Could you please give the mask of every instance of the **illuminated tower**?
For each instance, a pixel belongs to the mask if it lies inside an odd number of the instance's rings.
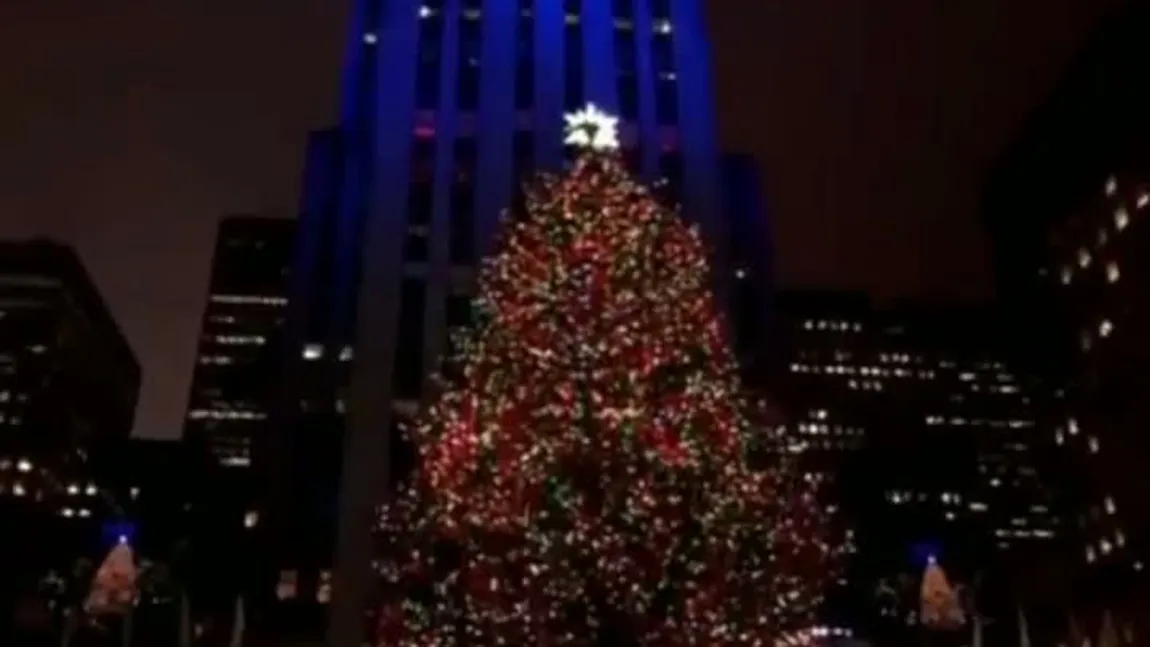
[[[318,363],[331,362],[329,374],[344,382],[326,402],[309,401],[307,416],[271,463],[283,475],[304,464],[311,477],[278,478],[281,506],[296,513],[312,504],[303,487],[339,475],[338,528],[329,645],[358,647],[364,595],[370,577],[368,560],[372,509],[396,460],[392,433],[397,419],[417,407],[426,376],[444,349],[448,328],[467,324],[476,261],[486,253],[500,212],[514,202],[521,176],[531,169],[556,170],[564,164],[563,114],[591,102],[621,117],[621,143],[630,162],[649,181],[663,176],[688,217],[699,222],[715,251],[715,264],[722,276],[736,276],[727,252],[728,229],[715,136],[708,45],[699,0],[357,0],[347,49],[340,125],[313,138],[304,183],[301,239],[293,272],[292,309],[288,335],[300,345],[286,372],[290,392],[303,392]],[[317,420],[329,410],[344,429],[342,439]],[[298,519],[275,535],[301,537],[308,524]],[[333,446],[344,458],[341,468],[332,466]],[[739,279],[750,273],[739,266]]]

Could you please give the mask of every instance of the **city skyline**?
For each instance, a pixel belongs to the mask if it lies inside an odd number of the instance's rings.
[[[0,235],[10,239],[45,234],[76,245],[144,364],[144,384],[136,435],[173,438],[181,428],[217,218],[252,211],[294,216],[306,131],[331,121],[347,19],[342,2],[258,2],[241,9],[219,1],[188,10],[129,2],[116,10],[100,7],[56,9],[29,2],[10,3],[0,11],[0,51],[8,55],[0,75],[13,96],[0,111],[4,145],[0,147],[0,211],[7,214]],[[1041,22],[1022,9],[967,2],[962,9],[835,7],[842,20],[824,21],[827,3],[770,3],[760,12],[714,12],[722,139],[760,156],[773,215],[780,285],[859,287],[890,294],[940,293],[986,295],[987,269],[978,248],[977,171],[1042,94],[1107,4],[1065,1],[1048,6]],[[761,83],[749,84],[738,76],[748,57],[763,58]],[[885,45],[894,32],[914,34],[893,51]],[[762,90],[763,97],[739,102],[746,86]],[[766,50],[748,51],[758,41],[769,43]]]

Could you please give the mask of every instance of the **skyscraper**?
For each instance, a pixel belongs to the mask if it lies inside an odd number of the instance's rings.
[[[1016,312],[1018,344],[1053,375],[1059,425],[1055,432],[1078,492],[1075,514],[1077,541],[1064,563],[1072,566],[1074,596],[1068,600],[1085,624],[1098,622],[1105,608],[1120,622],[1142,621],[1150,607],[1148,493],[1142,458],[1148,447],[1144,430],[1150,418],[1145,402],[1149,385],[1144,368],[1150,348],[1142,331],[1150,312],[1145,292],[1150,275],[1144,261],[1150,240],[1144,221],[1150,208],[1150,131],[1145,118],[1150,102],[1136,87],[1146,60],[1143,35],[1150,24],[1150,6],[1134,2],[1104,22],[1044,103],[1035,112],[1000,158],[987,183],[986,216],[995,243],[1000,295]],[[1137,630],[1144,634],[1150,623],[1143,623]]]
[[[877,304],[857,293],[783,292],[776,298],[777,334],[772,338],[782,352],[771,390],[791,412],[786,449],[800,458],[808,478],[825,482],[859,553],[848,564],[848,589],[835,592],[826,610],[829,618],[882,643],[883,631],[905,632],[906,608],[897,596],[874,596],[908,572],[917,579],[929,554],[938,557],[954,577],[968,585],[977,579],[995,592],[978,600],[983,613],[1014,616],[1016,603],[1036,603],[1035,589],[1047,582],[1035,576],[1057,570],[1041,558],[1059,554],[1068,538],[1060,482],[1049,459],[1056,442],[1041,383],[1020,370],[998,333],[998,318],[989,307],[939,307],[928,304]],[[1036,582],[1029,590],[1004,584],[1023,581]]]
[[[715,138],[708,44],[698,0],[359,0],[355,5],[344,79],[341,121],[336,128],[312,137],[304,180],[301,239],[294,268],[288,337],[297,347],[285,372],[289,395],[325,373],[334,386],[327,398],[312,396],[291,423],[292,436],[269,451],[279,467],[278,505],[272,504],[273,535],[299,537],[283,549],[282,563],[313,561],[304,554],[333,541],[322,522],[338,516],[339,528],[330,645],[358,646],[364,594],[371,575],[368,562],[372,510],[386,484],[388,467],[403,460],[392,455],[395,422],[418,406],[428,372],[445,349],[448,328],[468,324],[476,261],[488,252],[499,214],[516,201],[518,183],[529,170],[558,170],[564,165],[563,114],[591,102],[622,117],[621,144],[634,169],[648,181],[663,177],[688,218],[699,222],[714,251],[720,290],[734,274]],[[333,476],[340,478],[338,515],[320,490],[334,490]],[[313,576],[316,598],[328,579],[321,573]],[[341,470],[331,456],[345,456]]]
[[[100,525],[116,513],[117,502],[101,481],[94,456],[105,443],[127,438],[132,430],[141,378],[140,367],[127,342],[74,250],[51,241],[0,242],[0,524],[8,531],[0,534],[0,608],[15,609],[9,594],[34,592],[36,579],[98,546]],[[0,634],[5,634],[11,613],[0,619]]]
[[[254,217],[229,217],[220,221],[184,428],[185,438],[200,448],[213,466],[244,469],[251,465],[253,440],[269,423],[271,404],[278,395],[274,387],[278,358],[273,348],[284,321],[287,302],[288,272],[291,262],[296,223],[292,220]]]

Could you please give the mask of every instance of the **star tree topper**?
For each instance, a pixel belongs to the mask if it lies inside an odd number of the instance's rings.
[[[582,109],[565,115],[566,127],[565,145],[569,145],[599,151],[617,150],[619,146],[618,133],[618,118],[603,111],[593,104],[589,103]]]

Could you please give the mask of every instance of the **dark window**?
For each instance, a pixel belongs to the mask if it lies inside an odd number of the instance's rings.
[[[620,118],[626,121],[637,121],[639,118],[639,108],[638,85],[636,77],[632,76],[619,76],[617,86]]]
[[[657,79],[656,84],[656,112],[657,122],[662,125],[672,125],[678,122],[678,84],[672,79]]]
[[[639,109],[639,99],[637,69],[637,46],[633,30],[615,30],[615,51],[617,70],[617,87],[619,106],[619,115],[623,120],[633,121],[638,119]]]
[[[674,51],[672,38],[668,35],[655,35],[652,40],[652,59],[654,70],[657,75],[675,70],[674,59]]]
[[[403,399],[417,399],[420,393],[423,376],[424,327],[425,285],[422,280],[413,278],[404,278],[401,283],[394,368],[394,396]]]
[[[636,74],[638,68],[637,61],[637,47],[634,32],[627,30],[616,30],[615,35],[615,51],[617,70],[620,75],[625,75],[632,76]]]
[[[515,86],[515,105],[518,110],[527,110],[533,105],[535,88],[534,67],[534,47],[535,43],[534,30],[534,20],[530,11],[525,14],[521,13],[517,28],[517,58]]]
[[[474,185],[469,182],[460,182],[453,185],[451,200],[451,215],[449,231],[449,251],[451,264],[464,265],[472,263],[474,255],[475,204],[474,191]]]
[[[476,143],[473,138],[462,138],[455,141],[455,154],[456,178],[451,191],[449,234],[449,258],[451,263],[465,265],[472,263],[474,258],[475,200],[474,178],[477,154]]]
[[[422,19],[420,23],[417,76],[417,108],[425,110],[437,108],[439,97],[443,25],[439,14],[435,14]]]
[[[684,175],[682,157],[676,153],[666,153],[661,156],[659,162],[661,178],[666,181],[663,193],[668,204],[673,206],[678,204],[681,200]]]
[[[568,18],[565,29],[565,104],[568,110],[575,110],[582,106],[585,100],[584,95],[584,60],[582,27],[580,21]],[[569,16],[579,16],[579,0],[567,0],[565,4]]]
[[[432,217],[433,197],[432,184],[429,180],[412,183],[410,190],[408,216],[408,222],[404,256],[406,262],[427,262],[429,254],[429,240]]]
[[[481,47],[482,37],[479,20],[474,20],[464,17],[460,25],[459,56],[459,94],[458,101],[459,109],[473,111],[478,108],[480,89],[480,79]]]
[[[434,157],[435,141],[434,137],[425,137],[417,136],[413,139],[411,166],[410,174],[413,182],[431,182],[434,174]]]
[[[670,17],[671,14],[670,7],[671,0],[650,0],[650,4],[652,17],[665,19]]]
[[[653,38],[652,55],[656,84],[655,89],[656,117],[659,124],[668,125],[676,123],[678,119],[678,92],[674,61],[673,42],[669,35],[657,35]]]
[[[524,183],[530,180],[530,175],[534,168],[534,137],[531,131],[519,131],[514,134],[513,153],[513,199],[517,199]]]
[[[456,170],[456,180],[470,182],[474,176],[477,159],[476,139],[468,137],[457,139],[454,143],[454,162]]]
[[[614,0],[613,7],[613,17],[621,19],[632,19],[634,16],[634,7],[635,0]]]

